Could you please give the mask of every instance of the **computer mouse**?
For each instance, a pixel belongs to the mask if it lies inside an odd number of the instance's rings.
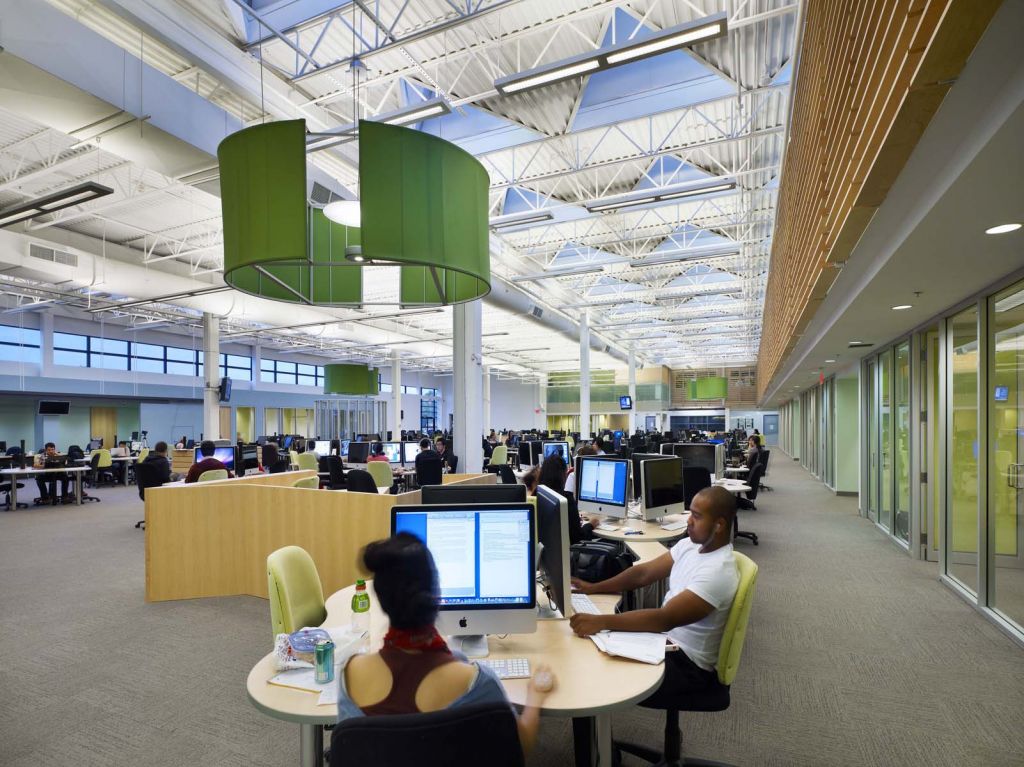
[[[548,692],[552,689],[554,682],[552,674],[547,671],[541,671],[536,673],[533,680],[533,686],[540,692]]]

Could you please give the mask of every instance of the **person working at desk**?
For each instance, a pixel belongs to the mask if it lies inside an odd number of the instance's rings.
[[[204,440],[200,446],[200,452],[204,459],[194,464],[190,467],[185,479],[185,483],[194,483],[198,481],[199,476],[206,471],[215,470],[226,470],[229,478],[233,476],[232,472],[220,461],[213,457],[215,453],[215,444],[209,440]]]
[[[762,449],[760,445],[760,440],[758,436],[750,436],[748,439],[748,448],[745,454],[745,464],[749,470],[753,471],[754,467],[761,462],[761,453]]]
[[[576,473],[571,465],[566,479],[565,488],[565,492],[575,494],[576,490]],[[576,457],[589,456],[593,456],[597,455],[597,450],[592,444],[588,443],[579,448],[576,452]]]
[[[451,471],[451,466],[452,454],[447,445],[446,440],[442,437],[435,438],[435,449],[448,471]]]
[[[733,494],[721,487],[710,487],[700,491],[693,499],[687,529],[689,536],[673,546],[671,550],[653,561],[636,565],[609,579],[598,583],[589,583],[573,578],[573,587],[584,594],[619,593],[636,589],[669,578],[669,590],[660,608],[637,610],[611,615],[574,614],[570,619],[571,629],[580,636],[588,636],[603,630],[667,633],[682,652],[666,653],[665,674],[661,687],[640,704],[655,708],[669,708],[688,694],[713,685],[717,679],[715,668],[724,627],[739,584],[739,575],[734,561],[731,535],[736,513],[736,501]]]
[[[374,442],[371,446],[370,454],[367,459],[368,462],[379,461],[388,462],[388,458],[385,454],[382,442]]]
[[[262,448],[262,465],[265,471],[269,473],[279,473],[286,472],[289,467],[287,458],[280,456],[277,443],[271,442],[267,442]]]
[[[172,477],[170,460],[168,460],[167,453],[168,448],[167,443],[163,441],[159,441],[141,463],[153,467],[152,474],[152,480],[158,484],[153,486],[162,485],[171,481]]]
[[[376,595],[389,619],[389,627],[379,653],[352,655],[338,672],[339,699],[337,703],[339,722],[354,717],[422,713],[507,700],[502,685],[493,672],[453,654],[434,626],[438,611],[439,591],[437,571],[431,553],[418,538],[408,533],[399,534],[367,545],[362,554],[363,566],[373,574]],[[535,742],[539,725],[539,708],[554,684],[554,677],[546,666],[538,665],[528,687],[526,704],[518,720],[519,735],[524,754],[528,754]]]
[[[559,454],[552,454],[545,459],[540,468],[537,484],[544,486],[567,499],[568,519],[568,531],[570,544],[575,544],[593,537],[592,531],[600,522],[600,517],[589,518],[585,524],[580,516],[576,499],[574,493],[566,491],[565,486],[567,471],[566,463]],[[530,495],[536,495],[536,486],[534,488]]]
[[[37,475],[36,481],[40,496],[39,503],[50,503],[54,505],[60,502],[69,503],[71,499],[68,492],[69,478],[67,474],[54,472],[45,474]],[[35,456],[33,464],[35,468],[58,468],[64,466],[64,462],[58,454],[54,443],[49,442],[44,445],[44,450]],[[57,495],[57,483],[59,479],[61,486],[61,495]]]

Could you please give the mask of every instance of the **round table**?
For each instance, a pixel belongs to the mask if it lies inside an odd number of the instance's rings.
[[[534,669],[539,662],[549,664],[557,680],[555,688],[545,701],[541,711],[542,716],[575,717],[592,717],[596,718],[597,750],[600,765],[611,764],[611,734],[610,715],[613,710],[631,707],[651,694],[660,685],[664,671],[664,664],[652,665],[604,655],[590,639],[574,636],[566,619],[537,620],[537,633],[489,637],[490,658],[527,658]],[[265,715],[300,724],[300,764],[304,767],[322,764],[322,725],[335,723],[337,716],[337,705],[318,706],[319,694],[270,685],[266,681],[275,675],[271,653],[254,665],[246,684],[249,701]],[[354,585],[334,593],[326,602],[327,617],[323,626],[347,626],[351,617],[351,601]],[[379,648],[388,625],[387,618],[380,609],[371,581],[366,581],[371,600],[370,623],[370,644],[372,651]],[[528,679],[501,680],[511,703],[520,707],[525,703]],[[602,612],[612,613],[619,600],[618,595],[595,595],[590,598]]]
[[[714,483],[715,486],[722,487],[732,493],[740,493],[749,492],[752,490],[751,486],[740,480],[719,480]]]
[[[662,524],[687,521],[690,513],[686,512],[681,514],[674,514],[665,516],[662,521],[647,521],[635,519],[623,520],[614,522],[615,530],[602,530],[597,527],[593,528],[593,536],[604,539],[628,543],[646,541],[672,541],[683,537],[687,533],[685,525],[677,530],[666,530],[661,527]],[[629,531],[640,530],[640,535]]]
[[[749,473],[750,469],[746,466],[740,466],[736,467],[727,467],[723,469],[723,474],[744,474]]]

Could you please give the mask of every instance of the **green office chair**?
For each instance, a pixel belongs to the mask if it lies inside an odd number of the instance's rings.
[[[296,463],[299,470],[309,470],[318,471],[318,458],[316,454],[307,452],[305,453],[297,454]]]
[[[293,483],[292,487],[298,488],[319,489],[320,483],[318,477],[309,477],[297,480]]]
[[[201,482],[223,480],[229,478],[227,469],[218,469],[216,470],[208,470],[199,475],[197,481]]]
[[[683,759],[681,753],[681,733],[679,727],[679,710],[713,712],[726,710],[730,704],[729,689],[737,674],[755,590],[758,566],[745,555],[734,551],[733,554],[739,575],[739,584],[724,628],[716,667],[718,684],[706,690],[693,694],[677,708],[666,710],[663,754],[646,747],[628,743],[614,742],[616,752],[627,752],[657,765],[719,765],[723,763],[697,759]],[[615,763],[621,763],[621,754],[616,754]]]
[[[489,465],[498,466],[507,464],[508,447],[504,445],[499,445],[493,450]]]
[[[308,552],[297,546],[287,546],[272,552],[267,558],[268,590],[271,612],[272,632],[274,636],[281,633],[290,633],[307,626],[311,627],[320,626],[327,617],[321,582],[314,562]]]
[[[288,450],[289,461],[290,467],[294,467],[298,465],[298,459],[299,453],[295,450]]]
[[[393,476],[390,464],[382,461],[371,461],[367,463],[367,470],[372,476],[377,487],[381,488],[386,487],[390,488],[393,483]]]
[[[148,457],[150,450],[149,448],[145,448],[140,451],[137,457],[137,462],[143,462]]]

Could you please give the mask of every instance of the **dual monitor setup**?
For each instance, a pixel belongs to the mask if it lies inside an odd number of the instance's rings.
[[[527,502],[524,485],[477,485],[473,486],[430,486],[422,489],[423,505],[392,507],[392,534],[409,533],[423,541],[434,558],[439,580],[439,614],[436,626],[441,634],[461,638],[461,649],[469,657],[487,656],[486,634],[535,633],[537,619],[536,570],[539,565],[552,608],[567,617],[571,615],[570,571],[567,499],[543,486],[537,489],[536,506]]]

